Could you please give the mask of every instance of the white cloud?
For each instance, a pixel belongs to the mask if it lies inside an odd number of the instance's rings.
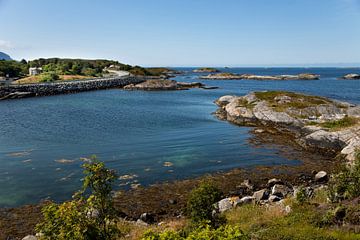
[[[0,38],[0,49],[7,49],[5,50],[13,49],[14,47],[14,46],[10,41],[2,40]]]

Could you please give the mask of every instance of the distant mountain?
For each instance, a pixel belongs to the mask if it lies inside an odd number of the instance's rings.
[[[0,60],[12,60],[10,56],[2,52],[0,52]]]

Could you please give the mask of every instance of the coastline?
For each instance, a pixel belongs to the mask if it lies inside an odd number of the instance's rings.
[[[312,152],[305,151],[293,142],[289,138],[268,132],[260,134],[256,133],[256,127],[252,132],[254,137],[251,140],[252,144],[256,145],[269,142],[278,144],[284,147],[283,154],[288,154],[301,160],[303,164],[297,165],[257,166],[246,168],[237,168],[230,171],[207,174],[199,177],[169,182],[163,182],[156,184],[127,191],[117,191],[114,199],[114,203],[122,218],[129,221],[136,221],[142,213],[149,213],[154,217],[154,221],[158,223],[165,220],[182,218],[188,195],[190,191],[200,184],[203,180],[211,181],[221,189],[225,196],[237,195],[238,187],[245,179],[250,179],[256,190],[265,186],[268,180],[274,178],[281,179],[287,183],[292,185],[301,184],[309,184],[309,180],[313,179],[314,171],[325,171],[329,173],[336,171],[343,160],[334,158],[334,156],[316,154]],[[34,205],[28,205],[12,208],[0,208],[0,226],[5,229],[4,236],[12,236],[20,238],[30,234],[35,234],[34,227],[41,218],[41,207],[49,201],[45,201]]]

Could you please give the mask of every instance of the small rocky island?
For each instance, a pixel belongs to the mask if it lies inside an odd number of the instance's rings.
[[[149,90],[147,91],[154,90],[187,90],[193,88],[212,89],[216,87],[207,87],[203,84],[199,82],[193,82],[189,83],[185,82],[178,82],[174,80],[158,79],[152,79],[136,84],[130,84],[124,87],[124,89],[129,90]]]
[[[214,68],[201,68],[193,70],[194,73],[215,73],[220,72],[218,69]]]
[[[217,80],[239,80],[243,79],[248,80],[317,80],[321,77],[319,75],[310,73],[304,73],[296,75],[278,75],[272,76],[264,75],[244,74],[223,73],[219,73],[215,74],[210,74],[206,76],[200,76],[200,79]]]
[[[215,101],[219,108],[216,113],[219,118],[239,125],[254,126],[259,128],[255,132],[260,133],[265,132],[269,129],[278,133],[291,135],[295,142],[306,149],[336,155],[340,153],[344,155],[348,161],[353,161],[355,157],[355,153],[356,149],[360,148],[360,107],[349,103],[336,101],[321,97],[304,95],[298,93],[279,91],[269,91],[265,92],[256,92],[250,93],[244,96],[224,96]]]
[[[348,74],[342,77],[342,79],[351,80],[360,80],[360,74],[356,74],[352,73],[353,74]]]

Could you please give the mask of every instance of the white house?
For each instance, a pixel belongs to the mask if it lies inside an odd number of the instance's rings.
[[[42,72],[42,68],[36,67],[30,67],[29,70],[29,75],[31,76],[40,74]]]

